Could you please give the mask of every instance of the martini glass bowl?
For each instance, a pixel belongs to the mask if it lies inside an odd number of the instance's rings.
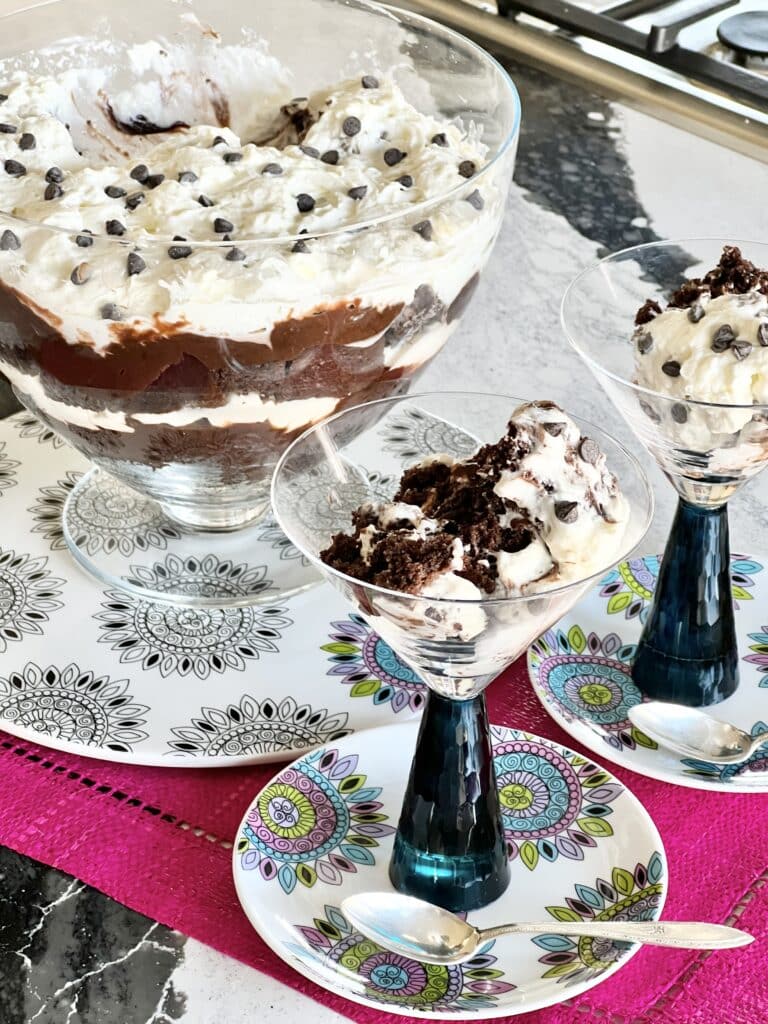
[[[416,408],[420,416],[450,425],[453,438],[465,437],[465,449],[497,441],[504,433],[511,413],[521,401],[507,396],[446,392],[388,399],[344,411],[306,432],[287,449],[277,466],[272,485],[273,512],[287,536],[429,687],[390,865],[390,878],[397,889],[458,912],[486,905],[504,892],[509,879],[484,692],[489,683],[571,607],[592,581],[636,547],[651,519],[653,502],[649,485],[637,460],[618,443],[591,424],[575,422],[600,444],[630,506],[625,532],[592,576],[529,595],[499,599],[455,600],[420,597],[364,583],[326,566],[319,556],[336,532],[349,530],[353,511],[366,501],[381,500],[381,491],[374,497],[367,482],[380,457],[380,435],[375,428],[383,418]],[[410,752],[393,749],[392,757],[410,756]],[[398,481],[392,480],[390,498],[395,493]]]
[[[218,583],[233,568],[241,575],[266,568],[258,543],[269,508],[269,482],[279,456],[307,427],[340,408],[403,392],[456,331],[490,253],[503,217],[519,133],[520,103],[507,71],[477,45],[436,23],[363,0],[284,0],[254,4],[246,0],[137,0],[125,6],[95,0],[53,1],[0,16],[0,121],[9,120],[15,78],[29,71],[61,81],[65,119],[75,147],[89,159],[95,182],[104,164],[116,169],[93,193],[110,195],[115,205],[102,229],[87,232],[68,166],[46,168],[42,146],[20,151],[15,122],[0,130],[0,166],[23,155],[23,180],[38,185],[45,225],[0,208],[0,366],[21,402],[96,466],[79,483],[64,512],[63,535],[76,560],[99,579],[143,598],[218,606],[274,600],[318,581],[316,573],[296,559],[276,563],[269,588],[242,594]],[[485,146],[483,166],[470,162],[435,196],[366,215],[366,187],[317,192],[317,211],[340,209],[343,215],[286,233],[272,211],[314,198],[309,184],[282,185],[282,166],[249,144],[272,139],[277,110],[345,80],[380,82],[376,76],[393,78],[412,107]],[[218,205],[203,193],[207,172],[234,167],[244,207],[251,203],[270,220],[238,231],[235,212],[214,208],[205,235],[183,228],[184,210]],[[211,127],[212,141],[195,170],[150,175],[153,146],[201,123]],[[213,565],[202,589],[168,576],[166,553],[178,564]],[[395,161],[405,160],[395,187],[407,190],[407,142],[395,117],[388,130]],[[134,210],[164,202],[151,236],[130,227]],[[128,522],[143,545],[126,552],[109,541],[110,527]],[[101,529],[101,544],[80,527],[84,511]],[[317,164],[326,169],[340,158],[330,149]],[[315,173],[312,153],[300,181]]]
[[[728,501],[746,482],[765,467],[768,456],[768,406],[697,400],[696,393],[668,394],[639,385],[636,374],[637,347],[632,338],[636,314],[647,298],[665,306],[670,296],[685,280],[701,276],[718,264],[724,245],[737,245],[756,266],[768,266],[768,244],[725,239],[696,239],[646,244],[617,252],[581,273],[568,288],[562,303],[562,324],[570,342],[591,369],[604,390],[675,489],[679,499],[655,591],[634,660],[633,677],[640,690],[651,698],[694,706],[712,705],[729,697],[738,686],[738,658],[730,576]]]

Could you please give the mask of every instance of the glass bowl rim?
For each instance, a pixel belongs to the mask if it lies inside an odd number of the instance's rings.
[[[184,244],[193,248],[217,250],[256,243],[263,245],[283,245],[294,242],[353,235],[359,231],[374,229],[383,224],[416,216],[439,205],[466,190],[470,183],[478,182],[487,178],[488,172],[500,162],[518,138],[521,124],[521,103],[519,93],[511,76],[498,60],[475,42],[459,32],[423,15],[386,3],[380,3],[375,0],[329,0],[341,8],[348,7],[356,8],[377,16],[385,15],[405,25],[414,24],[421,27],[425,34],[441,38],[451,45],[457,40],[471,51],[479,63],[492,68],[511,101],[513,114],[511,127],[491,157],[471,179],[463,179],[446,191],[422,201],[388,213],[318,232],[248,237],[229,242],[218,240],[196,241],[188,238]],[[0,208],[0,216],[16,225],[45,230],[69,236],[82,231],[16,216]],[[122,239],[102,233],[94,233],[92,237],[111,245],[173,245],[173,239],[156,236],[149,238]],[[61,7],[69,0],[46,0],[41,4],[31,4],[0,15],[0,29],[7,19],[25,16],[31,12],[56,5]]]
[[[678,248],[697,243],[716,243],[720,247],[734,245],[740,248],[755,245],[768,248],[768,242],[757,239],[748,240],[723,238],[719,236],[697,236],[666,240],[657,240],[623,248],[607,255],[585,267],[571,281],[564,292],[560,305],[560,321],[562,329],[570,346],[598,377],[604,376],[643,395],[672,404],[682,404],[709,410],[736,410],[768,413],[768,403],[756,403],[744,404],[715,402],[692,398],[670,395],[639,384],[619,373],[611,370],[590,354],[576,338],[570,326],[566,307],[571,296],[575,294],[583,280],[595,274],[604,266],[621,261],[621,257],[627,257],[631,254],[651,249]],[[631,334],[626,339],[631,342]]]
[[[275,498],[278,479],[291,453],[311,436],[335,421],[361,409],[410,401],[458,396],[463,398],[490,399],[503,399],[510,402],[510,413],[520,405],[532,400],[499,393],[449,390],[411,393],[359,404],[340,411],[308,428],[287,447],[276,464],[271,478],[270,489],[271,508],[278,525],[292,543],[321,573],[332,576],[347,584],[381,596],[432,605],[493,606],[529,603],[534,600],[562,594],[594,581],[620,562],[627,559],[646,535],[655,512],[655,496],[648,477],[639,460],[625,445],[599,426],[579,416],[573,417],[579,426],[583,425],[595,431],[598,437],[606,437],[630,463],[642,485],[646,500],[646,511],[639,535],[631,547],[618,557],[607,562],[601,568],[578,580],[529,594],[498,597],[464,598],[446,597],[434,597],[403,592],[382,587],[352,577],[330,566],[295,541],[293,537],[284,527],[277,509]]]

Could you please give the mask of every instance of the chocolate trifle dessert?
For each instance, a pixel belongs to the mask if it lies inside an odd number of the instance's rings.
[[[691,450],[690,454],[710,455],[707,461],[712,470],[727,470],[729,462],[737,466],[749,460],[749,452],[727,453],[716,449],[730,449],[743,444],[758,444],[753,457],[762,461],[766,436],[765,408],[768,403],[768,269],[759,269],[734,246],[725,246],[718,265],[700,277],[688,279],[672,293],[664,310],[658,301],[650,299],[638,310],[634,335],[636,384],[674,400],[661,402],[649,395],[642,398],[641,409],[681,446]]]
[[[0,366],[23,402],[86,454],[138,489],[167,503],[180,517],[204,523],[209,506],[257,504],[253,485],[265,484],[277,457],[296,434],[342,407],[397,392],[443,346],[468,300],[496,235],[504,197],[504,183],[482,176],[487,150],[475,133],[415,109],[391,77],[368,69],[307,97],[296,96],[292,76],[269,55],[266,45],[224,46],[213,35],[202,42],[191,72],[184,53],[163,40],[125,47],[119,77],[85,64],[50,75],[0,63]]]
[[[405,470],[392,502],[362,505],[353,515],[353,532],[336,534],[320,556],[328,566],[360,581],[403,594],[463,602],[533,595],[586,578],[606,566],[620,549],[629,517],[629,508],[598,444],[588,436],[552,401],[523,404],[512,413],[506,433],[497,443],[482,446],[474,455],[460,462],[447,455],[433,456]],[[486,619],[482,608],[452,606],[441,618],[440,606],[424,611],[424,618],[440,624],[442,633],[466,640],[482,632]]]

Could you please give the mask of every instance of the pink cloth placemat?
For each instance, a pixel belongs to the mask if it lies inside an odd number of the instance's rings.
[[[57,752],[0,733],[0,843],[69,873],[132,908],[255,967],[357,1022],[387,1024],[399,1018],[336,998],[291,970],[262,943],[239,908],[230,873],[231,846],[240,820],[255,792],[276,772],[275,766],[203,770],[122,766]],[[559,1006],[507,1020],[543,1024],[674,1022],[678,1024],[764,1024],[768,1014],[768,795],[710,793],[675,787],[611,767],[644,803],[662,834],[670,862],[670,891],[665,916],[740,924],[758,938],[752,946],[722,955],[643,948],[626,968],[600,986]],[[491,686],[488,697],[492,722],[526,729],[579,749],[547,716],[532,693],[522,659]]]

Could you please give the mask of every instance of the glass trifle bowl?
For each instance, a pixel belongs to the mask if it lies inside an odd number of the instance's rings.
[[[496,239],[513,168],[520,118],[518,94],[505,71],[475,44],[423,18],[357,0],[283,0],[278,4],[163,0],[106,8],[95,0],[57,1],[0,18],[0,367],[23,403],[96,465],[72,497],[103,517],[165,518],[174,554],[219,552],[232,565],[254,561],[254,526],[269,512],[269,478],[281,452],[304,428],[349,405],[402,392],[455,331]],[[157,551],[123,553],[107,545],[85,547],[70,506],[64,512],[64,536],[78,560],[103,580],[166,600],[187,600],[189,593],[153,590],[150,577]],[[281,590],[296,590],[317,577],[294,560]],[[229,595],[214,588],[209,601],[227,604]]]
[[[352,516],[368,502],[392,509],[391,523],[413,522],[415,533],[403,543],[413,567],[432,565],[434,551],[414,552],[409,546],[434,536],[434,529],[398,491],[399,481],[384,470],[382,436],[389,436],[415,415],[450,449],[424,451],[425,461],[412,456],[409,471],[443,474],[460,455],[459,474],[470,457],[470,476],[486,473],[482,446],[496,446],[520,400],[498,395],[447,393],[393,398],[342,412],[311,428],[287,449],[276,468],[272,486],[273,510],[286,535],[426,684],[428,691],[415,752],[392,749],[392,757],[413,758],[390,866],[390,879],[397,889],[456,911],[482,907],[503,893],[510,879],[483,691],[542,632],[563,616],[591,583],[635,548],[649,526],[654,499],[637,459],[599,428],[575,419],[563,428],[563,412],[547,401],[534,414],[545,421],[529,427],[543,444],[501,496],[473,498],[459,485],[454,502],[451,483],[445,500],[453,516],[450,573],[430,579],[428,592],[392,589],[347,573],[327,551],[333,537],[336,553],[358,543],[362,558],[371,534],[349,538]],[[466,554],[489,524],[464,532],[458,523],[469,508],[484,516],[490,502],[508,534],[493,562],[520,582],[502,598],[471,582],[488,570],[489,559],[481,558],[472,569],[455,565],[455,543],[462,536]],[[544,497],[547,544],[515,534],[535,476]],[[593,500],[604,484],[579,492],[581,473],[604,482],[606,472],[621,492],[605,505]],[[614,524],[607,534],[587,526],[603,520]],[[568,558],[577,563],[584,556],[585,570],[564,570]],[[621,518],[611,519],[613,500],[621,502]],[[517,459],[515,438],[510,434],[510,458]],[[356,524],[370,521],[368,510]]]
[[[678,505],[663,556],[653,599],[633,661],[633,679],[641,691],[651,698],[694,706],[716,704],[731,695],[738,685],[738,656],[731,583],[728,501],[768,463],[768,270],[768,243],[708,238],[651,243],[617,252],[584,271],[571,284],[563,299],[562,320],[566,334],[641,442],[648,449],[678,494]]]

